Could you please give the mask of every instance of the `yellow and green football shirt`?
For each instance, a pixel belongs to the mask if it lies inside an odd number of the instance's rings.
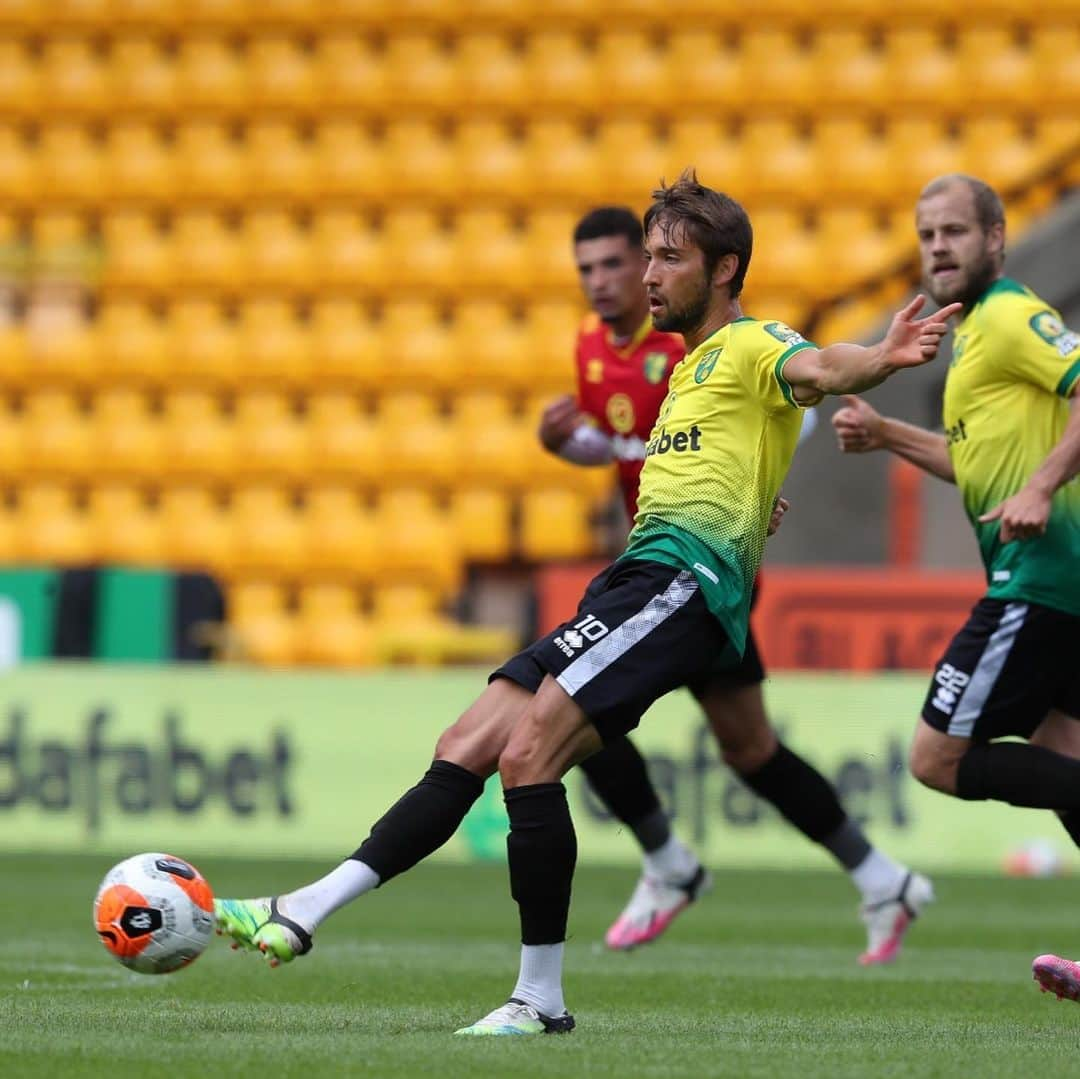
[[[667,394],[647,443],[634,526],[622,557],[648,559],[694,572],[707,603],[740,653],[744,649],[753,582],[761,560],[769,519],[798,441],[803,414],[782,374],[787,359],[813,345],[784,324],[743,317],[724,326],[682,359],[670,376]]]
[[[952,361],[946,380],[943,411],[949,451],[965,507],[975,529],[988,579],[988,595],[995,598],[1025,600],[1080,615],[1080,477],[1064,485],[1055,493],[1046,534],[1036,539],[1001,544],[1000,522],[978,523],[978,517],[1021,489],[1060,439],[1069,417],[1069,399],[1080,382],[1080,336],[1065,328],[1059,315],[1028,288],[1004,277],[991,286],[956,328]]]

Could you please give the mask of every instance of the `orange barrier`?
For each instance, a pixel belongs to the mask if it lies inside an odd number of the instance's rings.
[[[971,607],[985,589],[985,579],[980,572],[939,572],[861,567],[819,569],[779,568],[766,571],[752,622],[766,665],[776,670],[930,670],[966,617]],[[544,567],[536,575],[539,632],[546,632],[572,614],[587,582],[605,564],[592,562]]]

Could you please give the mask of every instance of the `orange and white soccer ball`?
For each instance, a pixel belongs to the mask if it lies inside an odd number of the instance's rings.
[[[175,971],[189,964],[201,954],[212,937],[214,927],[213,895],[209,884],[196,868],[183,859],[164,853],[142,853],[126,859],[108,871],[93,902],[95,927],[104,946],[119,962],[140,973],[159,974]]]

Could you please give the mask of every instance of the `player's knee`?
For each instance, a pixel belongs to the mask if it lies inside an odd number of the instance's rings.
[[[948,794],[954,794],[956,789],[956,769],[957,763],[954,759],[943,756],[916,740],[909,753],[909,767],[912,775],[917,781],[931,789]]]
[[[523,743],[511,740],[498,757],[498,769],[503,788],[509,789],[537,782],[537,757],[530,747]]]
[[[767,721],[740,729],[726,729],[723,734],[717,734],[720,745],[722,758],[729,767],[739,774],[749,774],[755,772],[765,765],[775,754],[778,744],[777,736]]]
[[[435,748],[435,759],[449,761],[477,775],[486,777],[494,772],[501,746],[494,743],[493,739],[466,722],[463,717],[440,735]]]

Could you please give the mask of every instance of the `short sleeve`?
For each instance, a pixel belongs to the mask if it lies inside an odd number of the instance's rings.
[[[1066,327],[1058,313],[1052,309],[1034,302],[1022,306],[1000,339],[999,362],[1003,373],[1034,384],[1052,393],[1065,397],[1074,393],[1080,380],[1080,335]]]
[[[783,373],[784,366],[791,357],[802,351],[816,346],[782,322],[764,321],[745,325],[738,336],[737,359],[744,382],[759,400],[766,413],[801,407]]]

